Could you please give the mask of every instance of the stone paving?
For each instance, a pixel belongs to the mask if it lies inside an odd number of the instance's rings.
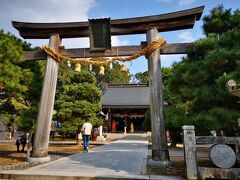
[[[128,141],[120,140],[110,144],[98,147],[93,149],[88,153],[81,153],[70,156],[59,160],[55,162],[44,164],[45,165],[35,167],[25,171],[25,173],[29,173],[33,174],[37,173],[44,174],[53,174],[70,173],[77,174],[83,176],[99,176],[108,175],[112,176],[119,175],[138,175],[142,174],[142,170],[143,158],[147,156],[147,147],[148,141]]]
[[[5,173],[7,178],[18,179],[20,177],[24,179],[49,179],[51,176],[51,179],[73,179],[75,176],[75,179],[161,179],[165,180],[170,179],[182,179],[179,177],[146,175],[148,148],[148,141],[144,140],[118,140],[118,141],[91,149],[89,153],[84,153],[84,152],[73,155],[54,161],[25,170],[17,171],[6,171],[1,172],[0,179]]]

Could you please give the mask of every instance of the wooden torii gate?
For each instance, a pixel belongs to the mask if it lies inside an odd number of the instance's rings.
[[[128,56],[138,52],[146,46],[146,43],[136,46],[126,46],[112,47],[112,50],[109,50],[102,53],[91,53],[88,48],[65,49],[60,47],[61,39],[64,38],[89,37],[89,22],[46,23],[30,23],[13,21],[12,24],[19,32],[22,37],[28,39],[49,39],[49,47],[63,55],[70,57],[84,57],[88,58],[95,57],[105,57]],[[190,43],[178,43],[176,44],[168,44],[154,51],[148,58],[148,64],[150,80],[150,101],[152,132],[152,160],[160,162],[167,165],[169,161],[169,155],[165,132],[165,124],[163,114],[163,99],[162,80],[160,60],[160,54],[186,54],[186,48],[192,44]],[[133,18],[110,20],[111,28],[111,35],[143,34],[146,33],[147,44],[159,38],[159,32],[172,31],[193,28],[195,21],[199,20],[203,12],[204,6],[177,12],[152,16]],[[30,51],[24,52],[24,56],[25,60],[34,60],[47,59],[45,74],[43,85],[39,111],[38,113],[37,124],[34,141],[34,147],[32,157],[42,161],[47,161],[51,158],[48,157],[48,148],[50,131],[56,87],[59,64],[55,60],[42,51]]]

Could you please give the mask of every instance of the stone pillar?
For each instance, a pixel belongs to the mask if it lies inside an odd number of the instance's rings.
[[[103,126],[99,126],[99,136],[97,136],[97,140],[100,141],[104,141],[105,139],[102,134],[103,128]]]
[[[124,119],[124,134],[127,134],[127,117],[125,112]]]
[[[134,133],[134,126],[133,122],[131,122],[130,127],[130,132],[133,133]]]
[[[108,127],[107,131],[108,133],[112,132],[112,117],[110,111],[110,109],[108,115],[108,119],[107,123]]]
[[[37,121],[36,129],[35,133],[34,138],[33,152],[31,161],[35,158],[42,158],[44,162],[45,161],[51,160],[48,156],[48,148],[49,140],[51,125],[55,95],[57,80],[58,71],[59,65],[54,59],[47,55],[47,59],[44,79],[40,102],[40,104]],[[60,39],[59,35],[52,35],[50,38],[49,45],[52,49],[58,52],[59,50],[60,43]],[[35,161],[42,161],[39,159]]]
[[[167,167],[170,165],[169,162],[169,155],[165,130],[165,124],[163,115],[164,101],[163,95],[162,80],[161,68],[160,59],[160,48],[156,50],[148,57],[149,78],[150,94],[150,100],[151,120],[152,142],[152,160],[161,162],[163,166],[163,167]],[[147,43],[149,44],[153,41],[159,38],[159,34],[157,29],[156,28],[152,28],[147,31]]]
[[[99,136],[102,137],[103,126],[99,126]]]
[[[196,147],[196,142],[194,126],[182,126],[183,134],[184,152],[185,161],[187,173],[187,178],[190,179],[198,179],[198,169],[197,164]]]

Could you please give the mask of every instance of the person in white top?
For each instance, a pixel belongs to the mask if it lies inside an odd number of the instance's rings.
[[[92,124],[88,122],[85,122],[82,127],[81,130],[81,132],[83,136],[83,141],[84,149],[87,153],[89,150],[89,141],[92,129]]]

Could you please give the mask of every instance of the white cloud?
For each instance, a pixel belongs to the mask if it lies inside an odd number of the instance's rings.
[[[89,38],[66,38],[68,39],[63,39],[62,44],[64,46],[66,47],[64,48],[89,48],[90,46],[90,42]]]
[[[97,2],[94,0],[86,0],[82,1],[78,0],[40,0],[42,1],[36,0],[27,1],[25,0],[1,0],[0,5],[0,11],[1,23],[0,27],[14,34],[18,34],[17,30],[14,29],[11,24],[11,21],[36,22],[68,22],[87,21],[89,17],[88,18],[88,13],[90,9],[97,5]],[[73,38],[69,39],[63,39],[62,44],[66,48],[89,47],[89,38]],[[117,37],[118,36],[112,36],[112,46],[128,45],[129,41],[125,39]],[[26,41],[30,42],[34,46],[41,46],[45,44],[48,44],[48,40],[43,40],[31,39]],[[12,5],[14,2],[14,6]]]
[[[191,33],[192,32],[186,31],[183,32],[178,34],[178,35],[176,36],[182,40],[181,42],[190,42],[194,41],[194,39]]]
[[[42,1],[36,0],[27,1],[25,0],[1,0],[0,5],[0,13],[1,21],[0,28],[1,28],[14,34],[18,35],[18,32],[11,26],[11,21],[36,22],[66,22],[87,21],[88,17],[88,13],[90,9],[94,7],[96,4],[95,0],[86,0],[82,1],[78,0],[40,0]],[[88,44],[88,40],[83,38],[79,39],[63,40],[67,47],[74,47],[78,44],[86,47]],[[32,46],[40,46],[49,42],[45,40],[26,40],[34,45]]]
[[[63,46],[64,44],[65,48],[89,48],[90,46],[90,42],[89,38],[71,38],[67,39],[63,39],[62,44]],[[111,42],[112,46],[120,46],[129,45],[129,41],[125,39],[121,39],[117,36],[112,36],[111,38]]]
[[[111,42],[112,46],[120,46],[129,45],[129,41],[125,39],[121,40],[123,39],[121,39],[117,36],[112,36],[111,38]]]
[[[6,13],[12,20],[30,21],[37,22],[53,22],[74,21],[78,21],[87,20],[88,18],[87,14],[90,9],[94,6],[95,2],[95,0],[86,0],[82,1],[76,0],[69,0],[65,1],[57,0],[40,0],[42,1],[36,0],[27,1],[25,0],[15,0],[11,1],[5,0],[1,0],[1,6],[0,10],[1,17],[6,17]]]
[[[181,6],[187,6],[194,3],[195,2],[197,1],[195,0],[180,0],[178,4]]]

